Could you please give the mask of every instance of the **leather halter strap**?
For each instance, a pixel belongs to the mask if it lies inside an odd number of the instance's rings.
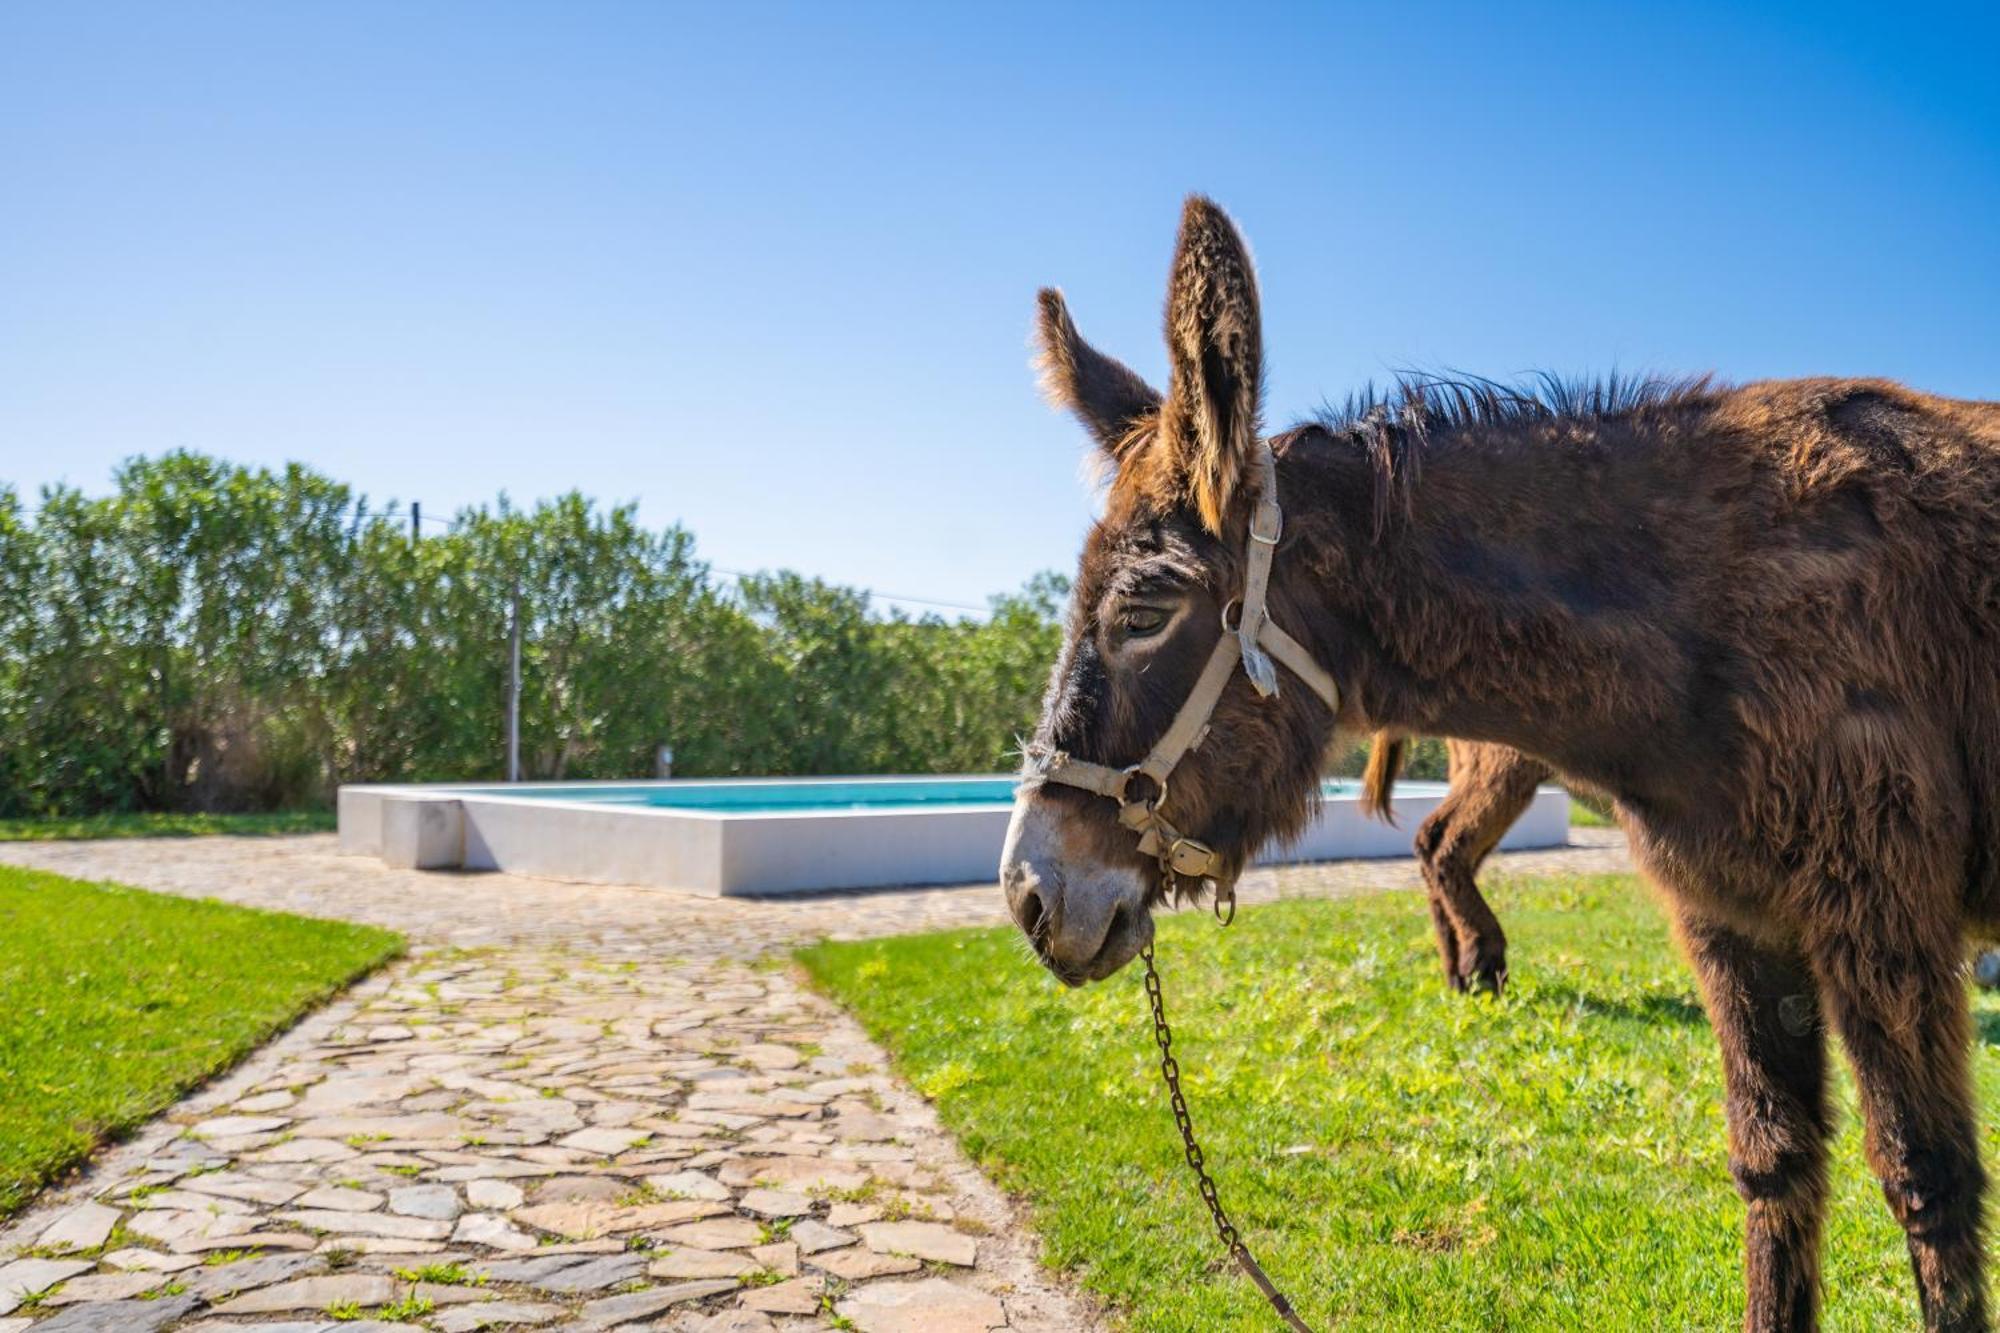
[[[1030,783],[1047,780],[1089,791],[1119,802],[1118,822],[1138,836],[1140,853],[1156,858],[1164,871],[1193,878],[1213,877],[1220,871],[1220,856],[1206,844],[1181,833],[1164,815],[1169,778],[1182,760],[1205,739],[1214,710],[1239,664],[1261,698],[1279,693],[1274,659],[1295,674],[1336,714],[1339,707],[1339,687],[1304,646],[1269,619],[1266,602],[1274,554],[1283,530],[1283,515],[1277,501],[1276,461],[1268,444],[1260,441],[1256,463],[1260,497],[1251,522],[1242,595],[1223,607],[1223,631],[1195,683],[1166,730],[1142,761],[1122,769],[1077,759],[1059,751],[1030,761],[1024,778]],[[1131,792],[1134,777],[1148,778],[1154,790],[1149,796]],[[1229,623],[1230,608],[1240,609],[1235,626]]]

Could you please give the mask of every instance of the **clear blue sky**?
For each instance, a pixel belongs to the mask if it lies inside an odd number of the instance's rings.
[[[64,2],[0,7],[0,480],[102,489],[120,457],[185,445],[245,461],[304,460],[383,499],[416,497],[437,514],[506,491],[523,500],[574,487],[692,527],[706,556],[726,568],[789,566],[842,581],[971,605],[1045,567],[1069,567],[1091,504],[1078,479],[1079,434],[1035,395],[1025,343],[1036,286],[1063,285],[1088,336],[1157,377],[1162,284],[1180,196],[1199,188],[1232,208],[1253,242],[1263,277],[1274,424],[1413,363],[1485,372],[1712,369],[1731,379],[1809,373],[1883,374],[1949,394],[2000,398],[2000,27],[1989,6],[1296,6],[457,4],[101,4]]]

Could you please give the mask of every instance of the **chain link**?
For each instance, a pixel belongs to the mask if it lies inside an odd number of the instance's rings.
[[[1144,984],[1151,1007],[1155,1038],[1161,1055],[1160,1068],[1170,1095],[1170,1106],[1183,1141],[1187,1164],[1197,1179],[1199,1192],[1212,1217],[1215,1229],[1229,1254],[1264,1295],[1280,1318],[1296,1333],[1312,1333],[1290,1303],[1255,1261],[1220,1201],[1215,1183],[1205,1168],[1205,1157],[1197,1140],[1180,1082],[1179,1066],[1172,1050],[1172,1032],[1165,1014],[1162,990],[1151,943],[1140,951],[1145,966]]]

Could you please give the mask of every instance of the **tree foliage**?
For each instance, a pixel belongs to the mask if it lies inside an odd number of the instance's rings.
[[[10,488],[0,487],[0,815],[75,815],[110,811],[278,809],[323,804],[340,782],[494,779],[503,775],[510,622],[518,591],[523,633],[522,758],[529,778],[647,777],[656,745],[672,745],[679,775],[982,771],[1008,767],[1016,738],[1030,729],[1058,636],[1064,581],[1050,574],[995,602],[986,622],[879,612],[865,593],[784,572],[721,583],[696,556],[691,533],[642,527],[632,506],[604,508],[575,493],[519,510],[506,501],[458,513],[446,531],[413,540],[406,520],[302,465],[269,471],[182,451],[123,465],[106,497],[51,487],[33,514]]]

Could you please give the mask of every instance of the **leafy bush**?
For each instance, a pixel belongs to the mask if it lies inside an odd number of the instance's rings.
[[[458,513],[445,532],[412,540],[406,521],[303,465],[275,471],[182,452],[127,462],[105,498],[52,487],[32,515],[12,490],[0,486],[0,816],[80,815],[133,810],[276,810],[324,805],[339,782],[492,779],[503,775],[510,613],[518,587],[523,624],[522,758],[532,779],[648,776],[656,745],[673,745],[680,775],[976,771],[1007,767],[1016,737],[1029,729],[1058,639],[1064,580],[1044,574],[1017,595],[996,598],[986,623],[877,613],[865,593],[782,572],[743,580],[733,590],[712,578],[684,528],[644,529],[630,505],[604,509],[575,493],[520,511],[506,501]]]

